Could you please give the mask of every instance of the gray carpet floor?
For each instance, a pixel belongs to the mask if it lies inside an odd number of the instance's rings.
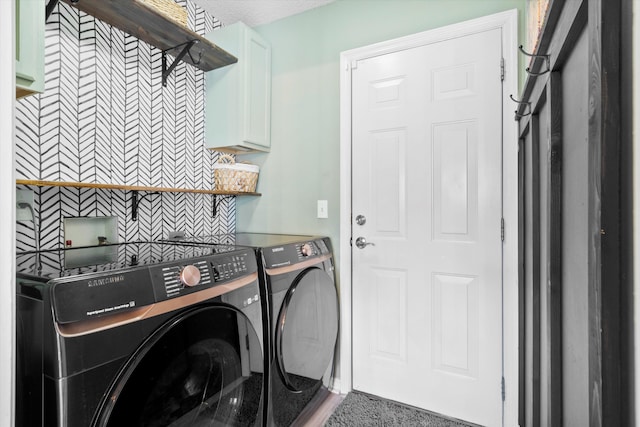
[[[422,410],[397,403],[359,392],[350,392],[341,403],[326,423],[325,427],[381,426],[388,427],[394,426],[410,427],[417,426],[440,427],[478,427],[471,424],[444,418]]]

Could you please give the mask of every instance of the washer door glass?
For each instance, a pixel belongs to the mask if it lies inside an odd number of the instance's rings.
[[[285,385],[292,391],[304,391],[313,387],[321,380],[332,361],[338,332],[338,305],[336,289],[331,276],[316,266],[305,270],[297,276],[288,290],[281,307],[275,332],[276,346],[276,358],[280,374]]]
[[[161,328],[141,346],[121,371],[103,404],[95,424],[101,426],[196,426],[205,425],[252,426],[261,423],[263,352],[256,332],[243,313],[230,307],[218,306],[208,306],[187,312],[173,319]]]

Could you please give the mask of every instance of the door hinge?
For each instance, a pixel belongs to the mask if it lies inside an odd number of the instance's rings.
[[[505,73],[505,62],[504,58],[501,58],[501,62],[500,66],[501,70],[501,81],[504,81]]]
[[[502,401],[504,402],[506,399],[506,389],[505,380],[503,376],[501,379],[501,387]]]
[[[504,243],[505,235],[505,223],[504,218],[501,218],[501,239]]]

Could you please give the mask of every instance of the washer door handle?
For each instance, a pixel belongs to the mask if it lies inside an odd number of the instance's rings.
[[[358,237],[355,242],[356,246],[360,249],[364,249],[367,245],[375,246],[375,244],[370,242],[367,242],[365,238],[363,237]]]

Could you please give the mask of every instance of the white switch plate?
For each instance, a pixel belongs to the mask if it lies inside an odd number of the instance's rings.
[[[317,218],[328,218],[328,201],[326,200],[318,200],[317,203]]]

